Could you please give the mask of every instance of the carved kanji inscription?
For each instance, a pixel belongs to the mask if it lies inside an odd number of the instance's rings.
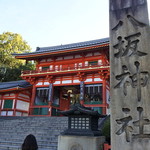
[[[138,49],[138,43],[141,41],[137,38],[141,36],[141,34],[139,31],[138,33],[132,34],[123,38],[124,37],[119,36],[118,39],[117,37],[118,43],[113,46],[114,49],[118,51],[113,55],[117,58],[127,56],[134,56],[136,55],[140,57],[143,56],[147,55],[147,53],[143,52]]]
[[[144,133],[144,126],[146,125],[150,125],[150,120],[148,119],[144,119],[143,114],[143,108],[141,107],[137,107],[137,111],[139,112],[139,120],[133,122],[133,125],[139,128],[139,133],[137,134],[132,135],[137,138],[150,138],[150,134],[148,134]]]
[[[149,78],[150,76],[148,71],[141,71],[140,66],[140,64],[137,60],[134,64],[135,68],[136,68],[136,72],[134,74],[132,73],[131,72],[126,65],[123,65],[122,68],[122,74],[116,75],[116,80],[119,80],[119,83],[116,83],[118,84],[113,87],[116,88],[122,88],[123,90],[124,95],[126,96],[127,94],[127,86],[131,86],[132,88],[136,88],[137,92],[137,100],[140,101],[141,101],[141,93],[142,87],[144,87],[148,84]]]
[[[133,130],[132,126],[127,125],[129,124],[129,123],[132,119],[132,117],[130,116],[129,116],[119,119],[116,120],[117,124],[122,125],[122,127],[115,133],[118,135],[122,135],[120,134],[125,133],[127,143],[128,142],[130,142],[130,135]],[[130,111],[130,109],[128,108],[124,108],[121,110],[125,113],[129,113]]]

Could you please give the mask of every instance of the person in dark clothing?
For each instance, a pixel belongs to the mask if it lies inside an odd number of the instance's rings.
[[[38,147],[36,139],[34,135],[30,134],[25,138],[25,139],[22,145],[22,150],[38,150]]]

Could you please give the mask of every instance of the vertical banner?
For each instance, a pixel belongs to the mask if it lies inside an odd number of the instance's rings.
[[[80,81],[80,101],[84,100],[84,81]]]
[[[48,101],[52,102],[53,98],[53,83],[50,83],[49,88],[49,94]]]
[[[110,0],[110,51],[111,85],[110,91],[111,93],[111,138],[112,150],[150,150],[150,31],[147,7],[147,0]]]

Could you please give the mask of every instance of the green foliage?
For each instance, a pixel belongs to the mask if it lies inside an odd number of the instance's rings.
[[[29,64],[23,65],[18,66],[20,67],[12,68],[8,68],[10,67],[6,68],[6,73],[4,74],[0,74],[1,77],[0,78],[1,79],[0,82],[6,82],[11,81],[22,80],[21,76],[20,78],[21,72],[21,71],[26,70],[31,70],[35,69],[35,65],[30,62],[27,63]]]
[[[110,136],[111,138],[110,131],[110,117],[108,117],[105,121],[103,126],[102,129],[102,135],[106,137],[106,140],[109,144],[110,142]]]
[[[27,43],[27,42],[23,40],[22,36],[16,33],[9,32],[5,32],[2,34],[0,34],[0,82],[5,82],[10,81],[21,80],[21,76],[20,78],[21,72],[23,70],[30,70],[34,69],[34,65],[33,64],[29,62],[26,66],[25,61],[26,60],[21,60],[15,59],[15,57],[11,54],[16,53],[25,53],[30,52],[30,47]]]
[[[3,80],[6,73],[6,68],[4,67],[0,67],[0,82]]]
[[[16,68],[16,67],[21,65],[25,62],[24,61],[15,59],[12,55],[12,53],[19,53],[30,52],[30,48],[31,49],[29,45],[27,45],[27,42],[23,40],[22,36],[16,33],[6,32],[2,33],[4,34],[0,34],[0,66],[3,67]]]
[[[21,80],[20,75],[21,74],[19,68],[6,68],[6,73],[4,77],[3,78],[2,82],[6,82],[11,81]]]

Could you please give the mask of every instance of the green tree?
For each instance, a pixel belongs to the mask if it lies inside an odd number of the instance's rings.
[[[9,32],[5,32],[2,34],[0,34],[0,57],[1,55],[0,60],[0,66],[3,67],[16,68],[16,67],[21,65],[24,64],[25,61],[21,60],[18,60],[14,58],[15,57],[11,55],[14,53],[21,53],[30,52],[30,47],[27,43],[27,42],[23,40],[22,36],[16,33]]]
[[[22,80],[21,76],[19,75],[21,75],[21,71],[24,70],[31,70],[35,69],[34,63],[33,65],[31,62],[28,62],[29,63],[24,65],[20,65],[20,66],[15,68],[11,68],[7,67],[6,70],[5,76],[3,73],[1,80],[1,82],[6,82],[11,81]]]
[[[110,144],[111,142],[111,138],[110,131],[111,133],[110,128],[110,116],[107,116],[107,117],[105,121],[101,130],[102,130],[102,135],[106,137],[106,141]]]
[[[30,47],[27,43],[27,42],[23,40],[22,36],[16,33],[9,32],[5,32],[2,34],[0,34],[0,82],[12,81],[19,80],[21,79],[20,75],[22,70],[31,70],[34,68],[34,64],[31,63],[25,64],[25,60],[21,60],[15,59],[15,57],[11,54],[16,53],[25,53],[30,52],[31,48]]]

